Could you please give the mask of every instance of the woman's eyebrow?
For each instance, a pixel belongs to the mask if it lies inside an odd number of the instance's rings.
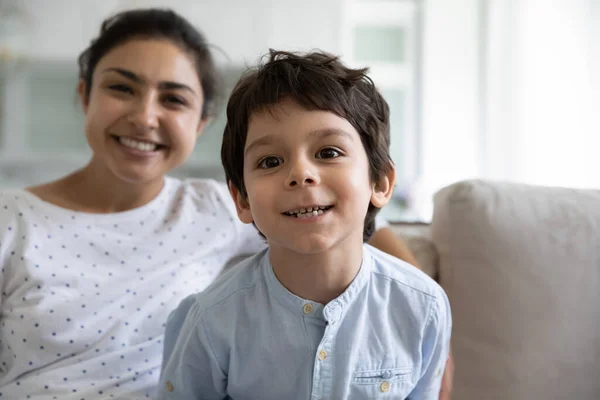
[[[107,68],[102,71],[103,73],[108,72],[115,72],[128,79],[140,84],[147,84],[146,80],[141,77],[133,72],[129,70],[120,68],[112,68]],[[159,89],[178,90],[185,90],[197,95],[195,91],[189,86],[179,82],[167,81],[161,81],[158,85]]]

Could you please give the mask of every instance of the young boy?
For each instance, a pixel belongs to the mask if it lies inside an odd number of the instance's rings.
[[[372,232],[377,211],[389,201],[396,176],[389,154],[389,108],[363,69],[348,69],[335,57],[318,52],[303,55],[272,51],[267,62],[242,76],[232,94],[227,107],[228,120],[222,144],[222,160],[239,218],[246,223],[254,223],[270,247],[229,270],[204,292],[188,298],[169,317],[165,338],[164,358],[158,397],[162,399],[415,399],[438,399],[442,375],[448,354],[451,325],[450,309],[446,295],[436,283],[414,267],[364,244]]]

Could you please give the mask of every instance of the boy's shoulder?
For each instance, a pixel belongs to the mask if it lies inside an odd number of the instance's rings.
[[[418,268],[408,263],[390,255],[369,245],[365,245],[366,250],[373,260],[372,276],[375,281],[391,281],[397,289],[409,294],[429,296],[435,299],[441,296],[445,297],[445,293],[438,283]]]
[[[372,258],[372,264],[370,286],[370,291],[372,298],[377,299],[374,304],[381,305],[381,299],[385,299],[385,304],[391,304],[395,306],[389,308],[389,320],[400,326],[406,322],[406,315],[410,317],[417,326],[424,326],[431,323],[440,327],[449,325],[451,312],[448,298],[441,286],[426,274],[416,267],[367,245],[366,250]]]
[[[193,301],[189,300],[188,307],[194,306],[198,312],[203,313],[210,308],[217,307],[225,302],[232,302],[242,304],[245,302],[245,297],[263,278],[263,263],[265,260],[267,250],[266,249],[229,268],[202,292],[192,295]]]

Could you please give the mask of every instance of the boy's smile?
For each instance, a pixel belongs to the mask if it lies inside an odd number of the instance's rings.
[[[380,207],[378,192],[370,179],[369,161],[359,134],[347,120],[327,111],[305,109],[292,99],[284,99],[273,108],[255,113],[250,118],[244,156],[244,178],[248,199],[234,194],[240,217],[245,223],[254,222],[268,240],[272,253],[282,252],[288,255],[314,255],[333,248],[345,253],[348,247],[361,247],[365,216],[370,203]]]
[[[313,205],[313,206],[302,207],[289,211],[283,213],[289,216],[304,220],[312,220],[319,216],[323,215],[325,213],[334,207],[330,205],[326,206]]]

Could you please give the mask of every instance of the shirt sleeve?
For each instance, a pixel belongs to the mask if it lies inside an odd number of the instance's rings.
[[[442,379],[449,353],[452,322],[449,301],[444,291],[440,288],[439,295],[432,303],[428,320],[425,330],[422,348],[422,363],[421,374],[416,386],[407,398],[410,400],[438,400],[441,387]]]
[[[156,399],[197,400],[195,399],[218,400],[226,398],[227,375],[220,366],[218,361],[209,342],[202,318],[188,298],[183,301],[180,305],[168,318],[165,337],[164,357]]]

